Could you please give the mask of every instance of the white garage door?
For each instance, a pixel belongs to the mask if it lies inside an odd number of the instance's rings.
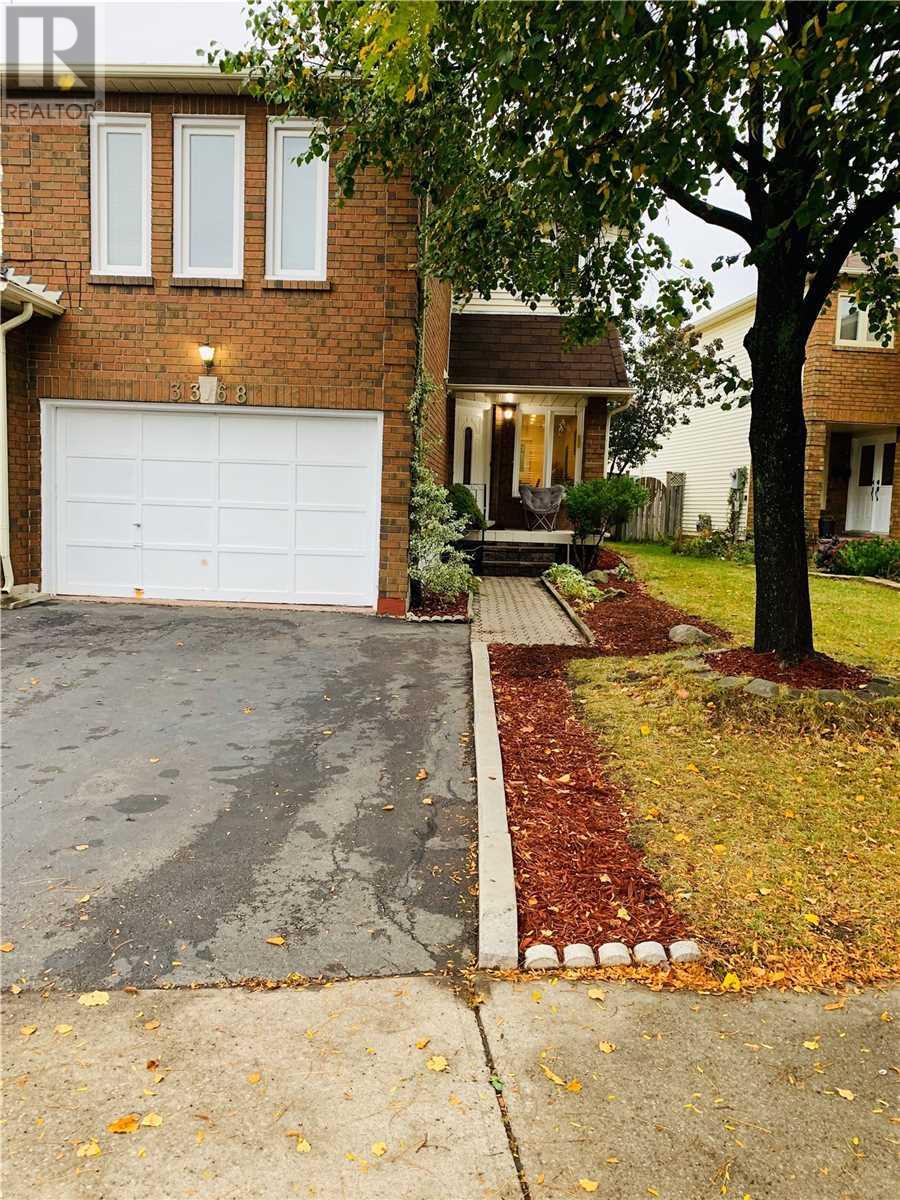
[[[376,604],[382,423],[378,414],[258,410],[114,407],[100,404],[91,406],[47,405],[44,428],[47,589],[63,594],[356,605]]]

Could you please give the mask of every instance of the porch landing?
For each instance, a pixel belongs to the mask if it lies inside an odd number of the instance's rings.
[[[584,641],[580,633],[538,579],[518,577],[483,578],[475,599],[471,640],[495,644],[560,645],[583,645]]]

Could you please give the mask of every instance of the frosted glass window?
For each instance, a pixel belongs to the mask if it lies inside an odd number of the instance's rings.
[[[195,133],[190,136],[189,173],[189,260],[191,267],[214,268],[231,271],[235,261],[234,227],[234,193],[235,139],[230,134],[218,135]]]
[[[127,114],[99,113],[93,115],[91,127],[91,185],[92,271],[97,274],[150,275],[150,117]]]
[[[175,191],[174,252],[175,274],[184,277],[215,278],[241,278],[243,269],[243,227],[244,123],[238,118],[175,117]]]
[[[841,295],[839,303],[839,340],[855,342],[859,339],[861,314],[852,304],[850,297]]]
[[[267,207],[267,275],[274,278],[297,279],[325,279],[328,167],[327,160],[316,159],[309,163],[296,161],[309,151],[309,124],[304,122],[284,122],[274,118],[269,125]]]

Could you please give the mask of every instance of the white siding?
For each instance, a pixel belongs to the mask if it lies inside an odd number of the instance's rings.
[[[667,471],[684,472],[686,477],[682,529],[687,535],[695,532],[699,513],[710,513],[714,528],[725,528],[728,520],[728,495],[731,471],[736,468],[750,465],[749,437],[750,405],[724,412],[718,405],[710,405],[693,413],[690,424],[677,426],[659,452],[640,469],[640,475],[653,476],[665,482]],[[733,357],[744,377],[750,378],[750,362],[742,341],[754,317],[750,307],[704,331],[703,340],[722,338],[724,356]]]
[[[468,313],[510,314],[517,315],[533,313],[535,315],[559,315],[559,311],[549,298],[543,297],[537,302],[535,310],[508,291],[501,289],[496,289],[487,300],[476,294],[464,305],[453,310]]]

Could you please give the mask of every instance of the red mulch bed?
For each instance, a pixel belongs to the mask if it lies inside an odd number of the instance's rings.
[[[468,610],[468,593],[463,593],[455,599],[450,601],[426,593],[421,603],[412,609],[413,614],[419,616],[443,616],[466,617]]]
[[[746,646],[706,656],[707,662],[716,670],[725,675],[747,675],[798,688],[855,689],[867,683],[871,678],[871,674],[863,669],[841,663],[823,654],[816,654],[794,665],[788,665],[780,660],[775,652],[757,653]]]
[[[707,621],[688,615],[671,605],[648,594],[640,582],[611,580],[608,586],[621,588],[627,595],[601,602],[578,613],[595,635],[597,647],[605,654],[630,656],[670,651],[676,647],[668,640],[668,631],[674,625],[688,623],[695,625],[724,641],[731,637],[726,631]]]
[[[490,652],[517,886],[520,945],[523,950],[533,943],[548,942],[560,947],[577,941],[593,945],[617,939],[631,945],[648,938],[668,942],[685,933],[683,920],[670,907],[656,877],[644,866],[641,853],[628,840],[629,819],[616,791],[605,781],[594,740],[575,715],[564,672],[570,658],[592,656],[587,648],[492,646]]]

